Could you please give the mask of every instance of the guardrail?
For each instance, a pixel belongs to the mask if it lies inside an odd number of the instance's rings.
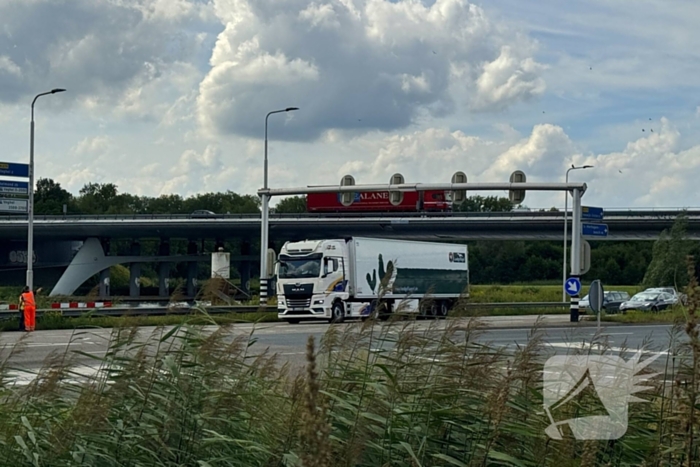
[[[39,318],[47,313],[53,313],[68,317],[77,317],[86,315],[97,316],[151,316],[174,315],[185,315],[195,313],[198,307],[168,306],[149,306],[145,307],[120,307],[91,309],[81,308],[47,309],[39,309],[36,313]],[[529,308],[559,308],[570,307],[568,302],[503,302],[501,303],[467,303],[463,305],[468,309],[487,309],[510,308],[522,309]],[[202,307],[210,314],[243,313],[276,313],[278,309],[274,306],[241,305],[237,306],[214,306]],[[1,310],[0,318],[10,319],[18,316],[19,310]]]
[[[479,212],[445,211],[435,212],[420,212],[414,211],[398,212],[384,211],[370,212],[324,212],[286,213],[270,213],[270,219],[299,219],[336,218],[417,217],[471,217],[492,218],[515,217],[563,217],[563,210],[550,211],[549,209],[532,209],[526,210]],[[40,221],[116,221],[141,220],[146,221],[167,220],[204,221],[244,219],[260,219],[260,213],[237,213],[233,214],[196,215],[184,214],[135,214],[113,215],[35,215],[34,219]],[[677,216],[684,208],[606,208],[605,213],[606,218],[617,217]],[[16,215],[0,215],[0,220],[13,221],[26,220],[27,216],[22,214]],[[689,215],[700,215],[700,208],[685,208]]]

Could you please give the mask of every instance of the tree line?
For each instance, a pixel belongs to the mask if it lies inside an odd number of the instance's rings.
[[[35,195],[35,214],[61,215],[65,205],[67,214],[122,214],[188,214],[198,210],[208,210],[218,213],[260,213],[260,201],[257,195],[242,195],[229,191],[222,193],[207,193],[186,197],[175,194],[156,197],[138,196],[119,192],[116,184],[87,183],[75,197],[52,179],[39,179]],[[685,262],[688,255],[700,258],[699,243],[687,241],[687,218],[681,214],[673,227],[657,241],[590,241],[592,253],[591,270],[584,276],[584,280],[600,279],[606,284],[625,285],[649,284],[658,285],[676,284],[684,285],[688,279]],[[543,282],[560,283],[562,278],[563,247],[560,241],[468,241],[471,282],[475,284],[504,284]],[[508,211],[514,209],[507,197],[470,196],[457,210],[464,212],[485,212]],[[306,199],[302,196],[284,198],[276,204],[274,211],[280,213],[306,213]],[[240,241],[231,241],[225,245],[233,254],[240,253]],[[156,249],[156,244],[147,246],[142,243],[147,250]],[[127,243],[119,242],[120,248],[127,248]]]

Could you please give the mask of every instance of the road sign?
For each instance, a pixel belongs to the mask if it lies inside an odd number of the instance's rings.
[[[595,207],[582,206],[582,214],[581,218],[588,220],[602,220],[604,217],[604,213],[603,208]]]
[[[522,204],[525,198],[526,192],[525,190],[509,190],[509,198],[512,204]],[[510,183],[526,183],[526,174],[518,169],[511,174],[510,179]]]
[[[451,198],[453,205],[457,206],[463,203],[466,199],[466,190],[459,190],[455,191],[451,191]],[[459,171],[452,175],[451,182],[452,184],[463,183],[467,183],[467,176],[463,171]]]
[[[598,224],[582,223],[582,235],[584,236],[607,237],[608,233],[608,224]]]
[[[5,162],[0,162],[0,176],[6,176],[28,178],[29,176],[29,164],[24,164]]]
[[[403,192],[399,191],[389,191],[389,200],[392,205],[397,206],[401,204],[403,200],[404,196]],[[389,184],[392,185],[399,185],[404,184],[405,180],[403,174],[397,173],[391,176]]]
[[[581,289],[581,283],[579,279],[575,277],[571,277],[565,282],[564,287],[565,290],[568,295],[573,296],[578,295]]]
[[[604,297],[604,292],[602,284],[600,280],[596,280],[591,283],[589,291],[589,307],[594,313],[598,313],[602,310]]]
[[[28,206],[28,200],[24,199],[10,199],[0,198],[0,212],[7,212],[26,213]]]
[[[24,195],[28,194],[28,182],[22,182],[6,181],[0,180],[0,193],[5,194],[9,194]]]
[[[345,207],[350,206],[353,202],[355,197],[354,193],[347,192],[343,192],[341,195],[341,202]],[[355,185],[355,178],[351,175],[345,175],[341,180],[341,186],[350,186]]]
[[[584,240],[582,241],[581,254],[580,270],[579,272],[581,275],[586,274],[590,270],[591,264],[591,249],[590,244]]]

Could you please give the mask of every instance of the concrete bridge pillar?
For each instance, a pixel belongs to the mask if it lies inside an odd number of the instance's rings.
[[[135,298],[140,296],[140,285],[141,267],[141,263],[136,262],[130,264],[130,276],[129,283],[130,293],[130,297]],[[131,246],[131,256],[139,256],[141,248],[139,242],[134,242]]]
[[[159,264],[158,268],[159,276],[159,297],[168,297],[169,295],[168,280],[171,268],[171,263],[164,262]],[[159,248],[159,256],[170,256],[170,245],[169,240],[161,240]]]
[[[188,262],[187,265],[187,289],[186,287],[188,297],[194,297],[196,293],[196,281],[198,269],[198,262]],[[197,245],[194,241],[189,241],[187,249],[187,255],[198,255],[198,250]]]

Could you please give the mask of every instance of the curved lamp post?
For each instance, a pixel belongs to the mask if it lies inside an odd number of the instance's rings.
[[[56,88],[50,91],[38,94],[34,98],[31,105],[30,143],[29,179],[28,202],[28,232],[26,286],[33,291],[33,260],[34,256],[33,245],[33,228],[34,206],[34,130],[35,126],[34,119],[34,107],[38,98],[47,95],[65,92],[65,89]]]
[[[261,238],[260,249],[260,305],[265,306],[267,301],[267,284],[268,280],[267,261],[268,232],[269,216],[269,195],[263,193],[262,198]],[[296,107],[289,107],[284,109],[272,111],[267,114],[265,120],[264,160],[264,180],[263,189],[268,190],[268,120],[270,115],[274,114],[300,110]]]

